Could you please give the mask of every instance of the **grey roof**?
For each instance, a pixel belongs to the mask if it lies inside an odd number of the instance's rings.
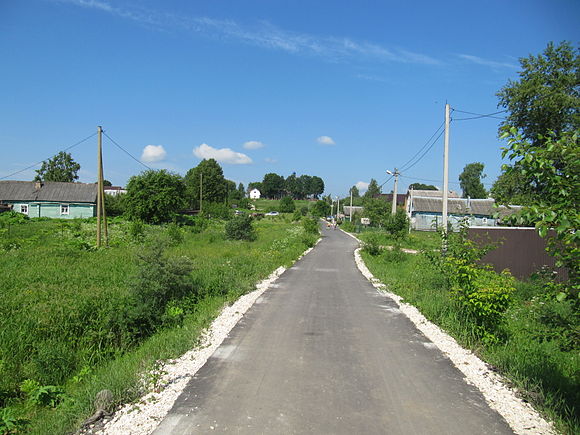
[[[442,197],[443,193],[441,190],[412,190],[412,189],[408,191],[409,195],[415,198],[416,197]],[[449,191],[448,196],[450,198],[459,198],[459,195],[455,192],[453,191]]]
[[[96,203],[97,191],[97,184],[57,182],[44,182],[40,183],[24,181],[0,181],[0,202],[5,201],[44,201],[67,202]]]
[[[498,211],[493,207],[495,202],[493,199],[478,199],[450,198],[448,200],[448,213],[453,214],[468,214],[488,216],[491,216]],[[423,212],[431,212],[442,213],[442,198],[428,197],[414,197],[412,201],[412,211]]]

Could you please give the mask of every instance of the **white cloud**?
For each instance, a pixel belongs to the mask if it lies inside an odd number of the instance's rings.
[[[355,185],[360,192],[368,190],[369,183],[362,181],[358,181]]]
[[[243,146],[246,149],[251,149],[249,150],[257,149],[261,148],[265,146],[265,144],[259,141],[248,141],[244,143]]]
[[[242,153],[236,152],[229,148],[216,149],[204,143],[194,149],[192,154],[201,159],[208,159],[212,158],[221,163],[236,164],[251,164],[253,159]]]
[[[277,160],[273,158],[268,157],[264,159],[266,161],[264,162],[271,163],[277,163]]]
[[[485,66],[490,67],[493,69],[506,69],[504,68],[512,69],[516,69],[519,67],[514,64],[506,62],[500,62],[484,59],[476,56],[464,54],[459,54],[458,56],[463,59],[476,64]]]
[[[384,62],[393,62],[432,65],[441,64],[442,62],[427,55],[393,47],[388,48],[371,42],[353,40],[345,36],[321,35],[295,32],[277,27],[264,21],[244,25],[232,20],[216,19],[200,16],[184,16],[158,10],[141,7],[119,6],[117,2],[102,0],[51,0],[58,3],[66,3],[85,8],[96,10],[126,19],[161,30],[173,30],[178,29],[223,41],[233,41],[244,44],[298,55],[320,57],[334,62],[352,59],[368,59]]]
[[[317,142],[322,145],[335,145],[335,143],[333,139],[331,137],[327,136],[321,136],[317,138]]]
[[[143,162],[151,163],[158,162],[164,160],[167,154],[162,145],[147,145],[143,150],[141,158]]]

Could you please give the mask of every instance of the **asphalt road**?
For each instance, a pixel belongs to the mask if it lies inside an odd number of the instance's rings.
[[[394,302],[378,292],[358,271],[353,258],[356,241],[340,231],[323,228],[323,239],[314,250],[282,275],[272,289],[268,290],[246,314],[214,354],[190,382],[169,413],[154,433],[158,435],[204,433],[265,434],[502,434],[513,433],[500,415],[489,408],[479,391],[465,382],[462,375],[442,353],[414,327],[412,323],[397,310]]]

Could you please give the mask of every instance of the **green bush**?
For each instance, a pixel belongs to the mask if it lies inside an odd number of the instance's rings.
[[[307,234],[319,234],[319,225],[317,220],[313,218],[306,218],[306,217],[302,219],[302,224],[304,229]]]
[[[140,336],[144,332],[146,336],[160,324],[168,303],[182,298],[195,292],[190,274],[193,269],[193,264],[186,256],[170,257],[165,254],[160,243],[154,242],[143,251],[138,254],[138,270],[129,283],[129,289],[133,302],[128,308],[126,316],[130,324],[130,330],[136,330]]]
[[[178,245],[183,242],[184,237],[181,228],[175,223],[170,223],[167,227],[166,233],[170,241],[170,242],[173,246]]]
[[[296,208],[295,204],[293,200],[290,196],[285,196],[280,200],[279,207],[279,211],[282,213],[290,213],[294,212]]]
[[[380,246],[380,236],[375,233],[371,233],[366,237],[366,241],[363,244],[363,251],[373,256],[376,256],[380,254],[382,250]]]
[[[409,227],[410,223],[405,211],[399,208],[397,210],[395,215],[389,213],[383,220],[383,226],[386,232],[390,234],[395,240],[399,240],[403,239],[407,237],[409,233]]]
[[[313,216],[318,217],[324,217],[329,215],[331,211],[331,207],[327,202],[320,200],[314,203],[310,209],[310,212]]]
[[[227,220],[231,219],[234,215],[234,211],[230,207],[225,204],[221,203],[204,203],[203,205],[202,216],[206,218],[220,219]]]
[[[227,239],[232,240],[243,240],[252,241],[256,239],[256,234],[253,225],[251,216],[247,215],[238,215],[226,223],[225,228],[225,234]]]

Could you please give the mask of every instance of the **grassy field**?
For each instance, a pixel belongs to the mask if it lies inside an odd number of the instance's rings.
[[[494,366],[514,383],[526,400],[532,403],[554,421],[563,433],[575,434],[580,433],[580,332],[577,312],[570,301],[560,301],[547,297],[543,281],[517,282],[513,301],[503,316],[497,335],[498,340],[490,343],[480,339],[476,325],[457,301],[451,297],[445,278],[432,265],[424,255],[413,255],[386,251],[376,256],[363,252],[364,261],[374,275],[387,285],[389,290],[403,297],[405,301],[419,308],[426,317],[447,331],[463,345],[475,351],[480,357]],[[430,240],[426,246],[433,246]]]
[[[438,233],[434,232],[412,230],[407,237],[400,242],[402,248],[418,250],[438,249],[440,246],[440,239]],[[383,246],[394,246],[397,242],[387,233],[376,228],[362,229],[361,227],[361,232],[355,234],[364,242],[371,234],[376,236],[378,242]]]
[[[253,289],[255,283],[266,277],[279,266],[291,264],[317,237],[305,234],[302,226],[283,218],[256,221],[257,240],[253,242],[225,240],[223,221],[190,227],[139,225],[117,220],[110,227],[110,248],[94,249],[95,221],[72,222],[41,220],[3,226],[1,233],[0,271],[2,278],[0,317],[0,434],[18,430],[40,434],[64,433],[78,426],[92,411],[92,401],[99,390],[106,388],[114,392],[116,404],[138,398],[144,391],[139,375],[155,366],[156,360],[177,356],[195,344],[201,331],[215,316],[224,304]]]
[[[278,200],[262,199],[252,200],[252,202],[258,211],[265,212],[274,211],[278,211],[280,201]],[[294,200],[294,203],[297,209],[299,209],[304,206],[309,208],[315,201],[303,200]]]

